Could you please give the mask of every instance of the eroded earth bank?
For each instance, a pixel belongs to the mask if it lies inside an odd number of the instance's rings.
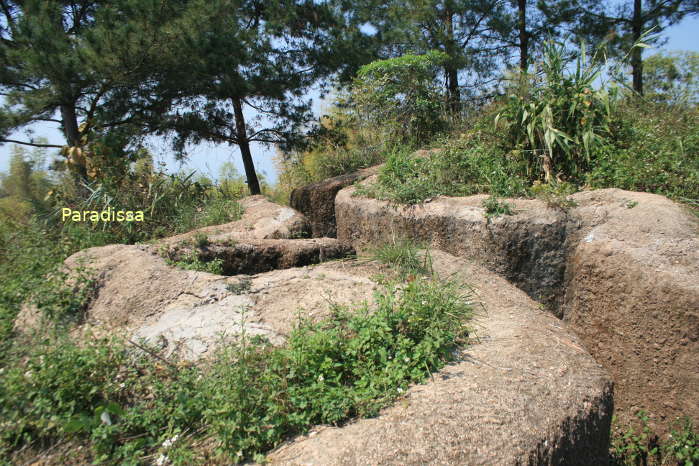
[[[429,249],[434,273],[469,290],[480,310],[473,321],[474,334],[452,363],[421,384],[412,386],[397,402],[373,418],[359,419],[341,427],[319,426],[272,451],[266,459],[273,464],[606,464],[612,412],[626,416],[639,407],[658,414],[654,422],[663,427],[680,414],[698,418],[699,253],[696,220],[675,204],[660,196],[613,190],[585,192],[574,195],[577,207],[565,211],[549,208],[536,200],[512,200],[516,215],[485,218],[481,197],[437,198],[420,206],[397,207],[378,200],[356,197],[350,183],[372,174],[371,170],[359,176],[317,184],[295,196],[294,209],[275,205],[260,196],[243,199],[244,215],[240,221],[199,230],[146,245],[115,245],[84,250],[65,261],[71,269],[87,263],[97,273],[98,287],[78,334],[87,328],[96,333],[119,333],[132,340],[144,339],[190,361],[203,361],[221,344],[241,333],[265,335],[273,344],[282,344],[299,317],[320,319],[330,313],[330,305],[371,301],[383,266],[362,254],[376,245],[403,237],[421,242]],[[177,267],[173,264],[196,253],[205,261],[218,261],[220,275]],[[17,322],[24,329],[36,324],[37,313],[26,307]]]

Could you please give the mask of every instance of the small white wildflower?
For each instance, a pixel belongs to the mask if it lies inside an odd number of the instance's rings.
[[[119,386],[122,390],[123,389],[127,386],[126,385],[123,381],[122,384],[121,382]]]
[[[163,466],[167,464],[169,464],[169,458],[165,455],[162,454],[156,459],[155,464],[158,466]]]
[[[33,374],[31,370],[29,370],[25,372],[24,375],[27,378],[31,378]]]
[[[324,380],[324,378],[322,374],[320,376],[319,374],[318,380],[319,382],[323,382]]]
[[[399,387],[398,390],[397,388],[398,393],[403,393],[403,389]]]
[[[108,425],[112,425],[112,422],[109,414],[107,411],[103,411],[100,416],[100,419],[103,424]]]
[[[171,438],[164,441],[162,445],[166,449],[171,447],[178,439],[179,438],[179,434],[177,434]]]
[[[404,359],[405,362],[409,362],[410,360],[410,358],[406,356]]]

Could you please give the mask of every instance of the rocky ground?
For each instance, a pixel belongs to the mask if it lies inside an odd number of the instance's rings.
[[[218,346],[242,333],[263,335],[280,345],[299,318],[322,319],[333,305],[371,300],[382,265],[363,257],[362,253],[381,243],[405,237],[422,243],[429,249],[435,271],[443,280],[456,280],[480,311],[475,317],[472,343],[459,352],[456,362],[436,373],[425,384],[412,386],[398,402],[375,418],[358,420],[343,427],[318,427],[307,435],[290,440],[268,455],[271,464],[604,464],[607,460],[612,409],[626,421],[640,407],[654,414],[655,427],[665,428],[678,415],[698,417],[699,253],[696,219],[665,197],[614,190],[584,192],[571,196],[577,205],[564,211],[535,200],[510,200],[515,215],[486,218],[482,203],[484,196],[437,198],[419,206],[401,207],[355,195],[350,183],[372,176],[371,170],[342,179],[333,179],[294,196],[296,208],[311,213],[311,222],[299,211],[270,203],[259,195],[244,200],[244,217],[230,224],[209,227],[146,245],[115,245],[84,250],[65,261],[71,270],[85,263],[97,274],[98,290],[76,335],[84,331],[119,333],[134,341],[142,339],[187,359],[204,361]],[[173,264],[195,253],[205,261],[221,260],[223,275],[178,268]],[[26,307],[16,324],[24,330],[36,324],[37,313]]]

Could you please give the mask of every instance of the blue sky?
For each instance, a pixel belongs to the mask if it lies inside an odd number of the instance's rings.
[[[215,145],[206,143],[190,148],[188,161],[183,164],[175,161],[170,154],[167,145],[161,139],[149,138],[148,143],[149,149],[153,152],[157,161],[164,162],[170,171],[184,170],[188,172],[194,170],[205,175],[216,177],[222,164],[226,162],[231,162],[243,173],[239,150],[235,146]],[[666,30],[664,35],[669,39],[662,49],[668,51],[678,51],[682,50],[699,52],[699,17],[689,17],[680,23]],[[253,157],[258,171],[264,174],[269,181],[276,182],[277,175],[273,160],[275,153],[274,148],[257,144],[252,147]],[[31,126],[35,137],[42,136],[48,138],[50,143],[63,144],[64,140],[56,126],[48,123]],[[0,147],[0,171],[7,170],[12,144],[6,144]],[[314,110],[316,114],[320,114],[323,103],[318,101],[317,94],[310,94],[314,99]],[[14,139],[22,139],[22,132],[14,134]],[[646,55],[654,53],[653,49],[644,51]]]

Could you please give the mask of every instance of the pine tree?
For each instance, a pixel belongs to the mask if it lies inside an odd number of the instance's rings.
[[[351,54],[358,49],[346,40],[348,31],[359,37],[356,30],[349,29],[341,14],[329,4],[310,1],[213,0],[191,2],[189,12],[178,25],[179,35],[173,59],[180,66],[170,68],[157,93],[167,98],[170,110],[158,123],[160,133],[174,133],[175,148],[183,155],[187,144],[204,140],[236,146],[240,149],[250,194],[260,194],[260,185],[254,166],[250,144],[254,142],[283,145],[292,145],[312,116],[310,102],[302,97],[322,78],[334,73],[341,73],[343,65],[352,65]],[[254,111],[256,118],[249,118]]]
[[[0,73],[0,93],[5,99],[5,106],[0,109],[0,144],[8,142],[40,147],[71,147],[75,149],[65,153],[68,162],[80,176],[87,176],[86,156],[90,151],[86,146],[98,136],[112,135],[110,143],[126,144],[142,124],[144,114],[157,112],[147,86],[152,76],[158,73],[159,61],[168,39],[165,27],[181,6],[179,1],[158,2],[151,0],[76,1],[40,0],[0,0],[0,59],[3,63]],[[23,140],[9,139],[9,134],[41,120],[59,125],[65,137],[66,146],[42,143],[30,138]]]
[[[609,8],[603,14],[593,14],[598,24],[611,31],[612,43],[620,53],[625,53],[631,49],[633,45],[639,42],[646,32],[650,31],[654,35],[645,38],[644,42],[649,44],[662,42],[660,34],[666,29],[682,20],[687,15],[699,14],[699,0],[636,0],[626,0],[615,8]],[[633,90],[640,95],[644,94],[642,48],[636,47],[631,50],[630,60]]]
[[[507,46],[500,39],[505,33],[504,29],[511,26],[504,20],[506,13],[504,3],[481,0],[406,0],[370,1],[362,7],[364,21],[376,30],[376,41],[381,45],[380,54],[383,59],[410,53],[423,54],[435,49],[444,53],[450,58],[443,64],[444,80],[450,108],[455,112],[460,111],[464,78],[473,82],[482,81],[492,76],[507,50]]]

